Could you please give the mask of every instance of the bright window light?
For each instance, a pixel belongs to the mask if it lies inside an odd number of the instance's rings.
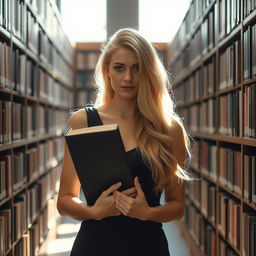
[[[62,21],[64,29],[70,39],[71,42],[81,41],[82,42],[103,42],[106,38],[106,6],[107,0],[62,0],[61,8],[62,16]],[[179,27],[188,9],[191,0],[139,0],[139,32],[149,40],[155,42],[170,42],[173,38]]]
[[[62,21],[63,27],[69,38],[72,43],[77,41],[82,42],[103,42],[106,38],[106,0],[62,0],[61,5]]]
[[[188,9],[191,0],[139,0],[139,32],[143,35],[149,40],[153,42],[171,42],[173,38],[180,26]]]

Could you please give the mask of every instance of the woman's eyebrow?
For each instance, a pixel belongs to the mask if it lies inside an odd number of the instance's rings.
[[[119,65],[126,65],[124,63],[116,62],[115,62],[112,64]],[[131,66],[136,66],[140,64],[138,63],[134,63],[136,64],[132,64]]]
[[[125,65],[125,64],[119,62],[116,62],[112,64]]]

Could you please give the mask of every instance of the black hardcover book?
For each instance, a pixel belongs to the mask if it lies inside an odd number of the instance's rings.
[[[128,163],[126,158],[126,154],[117,123],[112,125],[102,125],[73,130],[70,128],[65,133],[65,138],[76,170],[88,205],[93,205],[102,192],[117,182],[122,182],[122,185],[120,191],[134,186],[133,181],[133,177]]]

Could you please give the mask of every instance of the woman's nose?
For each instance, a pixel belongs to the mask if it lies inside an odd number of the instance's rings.
[[[130,70],[128,68],[127,71],[126,70],[124,80],[126,81],[130,81],[132,79],[132,75]]]

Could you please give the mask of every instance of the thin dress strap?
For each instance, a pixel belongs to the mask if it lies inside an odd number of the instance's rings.
[[[103,124],[98,113],[96,108],[92,107],[87,107],[86,105],[85,109],[87,113],[87,123],[88,127],[94,126],[103,125]]]

